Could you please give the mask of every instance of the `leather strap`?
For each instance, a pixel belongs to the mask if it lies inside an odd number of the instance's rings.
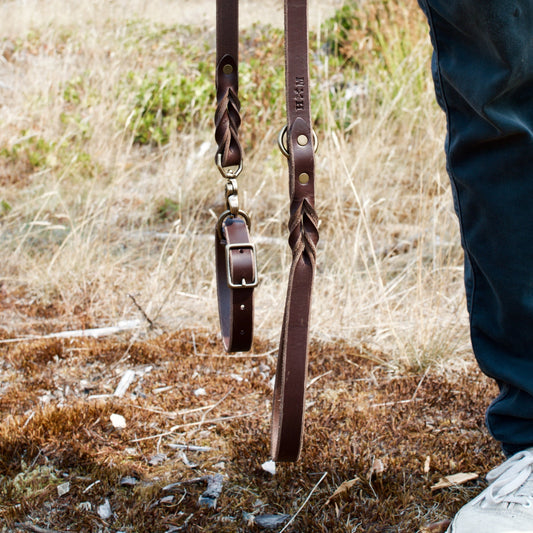
[[[217,230],[216,239],[216,259],[217,287],[220,323],[224,347],[229,352],[246,351],[251,348],[253,337],[253,290],[257,283],[257,272],[255,264],[255,247],[250,241],[246,222],[241,218],[229,217],[224,220],[220,229],[221,235]]]
[[[318,240],[318,218],[314,206],[314,155],[310,108],[309,85],[307,11],[307,0],[285,0],[286,103],[287,107],[287,142],[290,202],[289,242],[292,252],[292,258],[278,358],[273,405],[271,453],[275,461],[294,461],[298,459],[302,446],[308,351],[308,337],[312,289],[316,260],[316,247]]]
[[[216,77],[217,105],[215,116],[215,136],[218,146],[215,158],[218,167],[226,181],[226,197],[227,209],[220,217],[215,234],[217,293],[218,297],[219,317],[224,347],[227,352],[247,351],[251,348],[253,337],[253,291],[257,283],[257,273],[255,247],[250,241],[248,232],[249,220],[247,215],[239,209],[236,179],[242,169],[242,150],[238,136],[238,130],[241,122],[238,92],[238,0],[217,0],[217,44]]]
[[[307,369],[309,320],[318,236],[318,219],[314,206],[314,154],[310,113],[307,18],[307,0],[285,0],[286,101],[287,105],[286,153],[288,157],[290,202],[289,241],[293,256],[290,273],[279,350],[273,404],[271,453],[275,461],[294,461],[298,459],[302,445]],[[251,346],[253,330],[253,289],[257,282],[257,269],[255,265],[255,247],[249,242],[247,214],[239,210],[236,192],[236,179],[242,168],[242,149],[237,135],[241,121],[238,94],[238,0],[217,0],[217,65],[216,69],[217,107],[215,118],[215,135],[218,145],[216,160],[218,168],[228,180],[226,191],[227,211],[220,217],[216,233],[217,286],[220,322],[226,351],[248,350]],[[232,166],[238,166],[237,170],[225,170]]]
[[[242,164],[242,150],[238,136],[238,130],[241,123],[240,113],[240,102],[238,96],[238,0],[217,0],[217,21],[216,25],[217,45],[216,72],[217,109],[215,115],[215,137],[218,147],[216,154],[217,163],[224,167]]]

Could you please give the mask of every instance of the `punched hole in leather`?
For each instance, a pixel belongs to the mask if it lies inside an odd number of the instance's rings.
[[[255,247],[250,241],[247,224],[242,218],[229,216],[223,222],[215,235],[216,243],[216,268],[219,317],[223,343],[226,352],[231,353],[250,350],[253,339],[253,292],[257,282],[257,272]]]

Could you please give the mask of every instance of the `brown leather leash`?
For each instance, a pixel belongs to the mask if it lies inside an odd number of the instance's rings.
[[[243,168],[241,147],[238,135],[238,129],[241,122],[238,92],[238,0],[217,0],[217,50],[216,77],[217,107],[215,115],[215,137],[218,144],[216,155],[216,165],[226,181],[225,195],[226,199],[226,209],[219,218],[216,229],[216,255],[217,289],[220,323],[224,346],[227,352],[247,351],[251,348],[253,337],[253,291],[258,282],[255,247],[250,241],[249,230],[250,221],[248,215],[239,208],[237,179]]]
[[[302,446],[308,352],[308,338],[312,287],[316,262],[316,247],[318,240],[318,218],[314,206],[314,150],[316,143],[311,125],[309,86],[307,11],[307,0],[285,0],[285,63],[287,122],[279,137],[280,148],[288,160],[290,204],[289,241],[292,257],[278,357],[273,404],[271,452],[274,461],[294,461],[298,459]],[[217,64],[216,68],[217,108],[215,120],[218,149],[216,155],[217,166],[226,180],[226,209],[219,219],[216,230],[217,284],[221,329],[225,347],[228,352],[247,350],[251,346],[253,331],[253,289],[258,283],[255,247],[249,240],[249,216],[239,208],[236,179],[242,170],[242,150],[238,137],[238,129],[241,121],[238,94],[238,0],[217,0]]]

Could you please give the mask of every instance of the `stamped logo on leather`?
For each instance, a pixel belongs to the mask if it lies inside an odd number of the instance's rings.
[[[304,102],[305,77],[296,77],[294,87],[294,101],[296,110],[304,110],[304,106],[305,100]]]

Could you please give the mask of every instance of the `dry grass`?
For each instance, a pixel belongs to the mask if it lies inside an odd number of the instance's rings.
[[[325,374],[310,392],[306,452],[300,464],[282,468],[274,478],[259,469],[266,457],[271,375],[289,263],[286,229],[288,202],[285,162],[274,145],[283,120],[280,34],[261,25],[250,27],[244,37],[242,77],[246,169],[239,181],[242,201],[253,220],[252,235],[259,248],[260,285],[257,291],[255,356],[223,359],[213,333],[217,328],[212,232],[222,205],[223,183],[214,167],[210,77],[214,58],[213,3],[161,0],[77,3],[33,0],[0,3],[0,239],[3,249],[0,301],[2,339],[114,324],[121,320],[142,317],[135,300],[156,328],[107,341],[45,339],[1,345],[3,372],[0,382],[0,490],[5,531],[23,530],[30,521],[42,527],[80,531],[171,531],[173,526],[192,531],[248,531],[243,513],[296,512],[324,471],[329,472],[294,523],[292,531],[412,531],[449,516],[472,490],[432,493],[428,488],[441,475],[472,469],[485,472],[496,457],[481,422],[489,384],[471,369],[459,237],[442,155],[445,120],[435,104],[429,73],[430,49],[425,24],[413,0],[370,0],[361,4],[360,21],[340,44],[348,60],[343,66],[325,52],[337,28],[321,24],[341,2],[311,2],[313,98],[320,148],[317,158],[317,205],[322,224],[312,326],[311,377]],[[133,140],[144,119],[133,111],[148,82],[158,77],[180,85],[179,127],[170,129],[168,142],[140,145]],[[219,471],[226,473],[225,487],[216,513],[199,509],[196,502],[203,484],[183,484],[170,504],[161,503],[161,486]],[[166,437],[133,443],[131,439],[154,435],[180,423],[197,422],[203,413],[181,416],[183,410],[223,400],[206,418],[253,413],[245,418],[196,426]],[[154,367],[124,399],[87,400],[91,394],[111,394],[125,368],[145,368]],[[280,2],[242,2],[243,21],[281,24]],[[200,465],[193,471],[166,444],[175,440],[213,446],[213,452],[186,454]],[[361,479],[347,494],[326,504],[336,487],[355,476]],[[112,521],[101,521],[95,509],[108,497],[116,514]],[[122,412],[129,422],[121,433],[108,423],[111,412]],[[155,468],[147,464],[151,454],[170,450],[168,460]],[[141,482],[134,489],[119,486],[123,475],[135,475]],[[66,478],[72,491],[59,499],[55,486]],[[383,473],[369,475],[374,458],[385,464]],[[381,408],[374,405],[413,398],[417,400]],[[204,385],[208,397],[196,397],[192,392]],[[165,384],[173,387],[165,393],[152,392]],[[422,471],[429,455],[430,471]],[[89,512],[78,506],[90,501]]]
[[[193,64],[178,61],[192,46],[194,58],[209,65],[213,58],[213,29],[199,33],[173,26],[175,12],[164,2],[131,4],[95,2],[84,7],[54,2],[45,5],[3,4],[3,47],[0,143],[10,155],[0,167],[2,207],[1,239],[7,255],[1,280],[8,293],[26,294],[30,300],[65,308],[65,320],[72,321],[72,310],[81,306],[89,323],[115,322],[138,313],[126,294],[132,293],[162,329],[217,325],[210,236],[214,221],[209,213],[220,212],[223,186],[211,161],[213,150],[211,115],[192,103],[185,111],[191,118],[161,149],[145,148],[132,144],[131,120],[136,88],[129,75],[140,79],[165,65],[198,82],[198,91],[211,82]],[[413,51],[401,61],[388,52],[385,71],[373,60],[375,51],[368,45],[366,82],[328,67],[328,57],[320,52],[328,35],[318,33],[311,46],[317,51],[314,67],[317,126],[321,144],[318,160],[318,208],[322,221],[312,337],[321,340],[341,339],[370,343],[407,366],[442,357],[463,356],[468,350],[461,273],[461,251],[442,157],[443,119],[434,101],[428,69],[429,48],[425,27],[413,1],[409,0],[410,18],[391,19],[387,39],[409,41]],[[260,336],[270,341],[278,337],[279,311],[287,269],[285,164],[275,147],[275,137],[283,119],[282,88],[267,95],[268,102],[255,101],[254,87],[278,75],[280,49],[263,55],[268,43],[250,39],[242,54],[262,67],[242,74],[251,89],[243,94],[247,170],[240,180],[244,207],[253,214],[253,235],[260,245],[261,288],[257,291],[257,327]],[[407,33],[398,35],[394,28],[408,20]],[[353,87],[363,90],[360,97],[348,96]],[[165,11],[173,14],[160,26]]]

